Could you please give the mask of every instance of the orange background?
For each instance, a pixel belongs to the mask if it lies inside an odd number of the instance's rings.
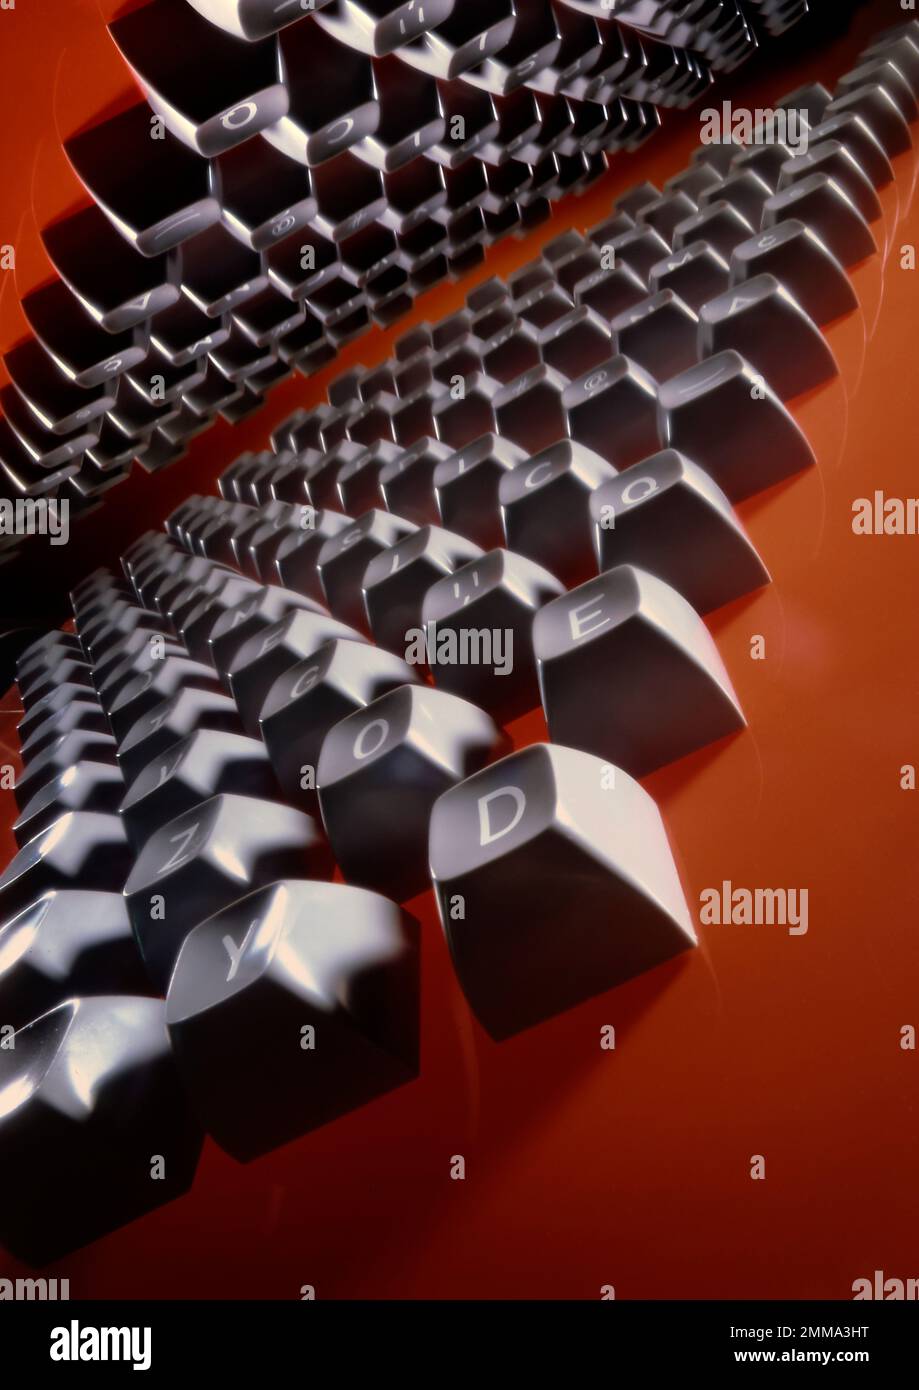
[[[917,537],[853,537],[851,503],[881,487],[891,496],[914,496],[917,275],[899,269],[899,246],[919,239],[913,196],[919,163],[912,154],[896,160],[896,184],[883,192],[878,254],[853,273],[862,309],[828,330],[842,376],[792,407],[817,452],[818,467],[738,509],[775,580],[762,594],[719,611],[709,621],[750,722],[745,734],[646,778],[669,827],[690,906],[727,877],[737,886],[808,888],[811,929],[799,938],[778,927],[703,927],[699,951],[499,1046],[475,1024],[454,979],[430,893],[411,905],[423,920],[422,1077],[415,1083],[245,1168],[207,1144],[192,1194],[45,1271],[71,1279],[72,1297],[296,1297],[307,1282],[321,1298],[555,1297],[597,1299],[605,1283],[621,1298],[848,1298],[858,1276],[919,1276],[917,1054],[899,1049],[900,1028],[919,1024],[915,795],[899,789],[900,765],[919,760],[919,659],[915,615]],[[475,277],[427,294],[397,329],[365,336],[319,377],[283,383],[261,413],[233,429],[221,423],[195,442],[187,459],[155,478],[138,473],[80,525],[65,552],[34,550],[19,577],[0,571],[3,612],[58,612],[52,595],[118,552],[189,492],[205,490],[236,453],[265,445],[271,427],[297,406],[319,402],[331,377],[354,362],[379,363],[410,322],[448,314],[479,279],[511,272],[560,231],[599,222],[620,190],[643,177],[659,183],[684,165],[699,136],[694,112],[669,116],[660,135],[527,238],[492,249]],[[0,276],[0,347],[24,331],[17,299],[47,275],[37,228],[82,198],[59,141],[131,87],[102,23],[116,9],[81,0],[20,0],[16,11],[0,12],[0,119],[6,164],[0,190],[0,241],[17,244],[16,277]],[[715,100],[763,106],[802,81],[844,73],[872,32],[903,17],[895,0],[880,0],[861,11],[845,39],[802,53],[792,38],[716,89]],[[536,714],[512,728],[517,745],[546,736]],[[449,1180],[452,1154],[466,1156],[467,1181]],[[0,738],[15,749],[13,693]],[[616,1026],[616,1052],[600,1051],[600,1028]],[[750,1181],[753,1154],[766,1156],[766,1181]],[[750,660],[753,635],[766,638],[766,660]],[[28,1272],[0,1254],[0,1277]],[[13,821],[12,796],[0,808]]]

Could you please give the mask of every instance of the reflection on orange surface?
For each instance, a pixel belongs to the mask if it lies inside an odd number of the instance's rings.
[[[919,1123],[917,1054],[899,1048],[903,1025],[919,1025],[919,888],[915,878],[916,794],[900,790],[900,766],[919,761],[919,646],[914,615],[919,538],[853,536],[852,500],[881,488],[895,496],[917,495],[914,344],[919,280],[900,268],[900,245],[919,240],[919,219],[911,206],[918,162],[903,156],[876,230],[882,252],[853,273],[862,309],[828,331],[842,377],[792,406],[815,449],[820,466],[739,508],[774,585],[711,616],[710,625],[750,722],[747,732],[645,779],[662,806],[691,906],[707,886],[808,888],[809,932],[795,938],[779,927],[704,926],[699,950],[506,1043],[492,1044],[472,1018],[455,982],[430,893],[411,905],[424,922],[423,1069],[421,1080],[254,1164],[241,1168],[208,1143],[192,1194],[48,1270],[70,1278],[73,1297],[298,1297],[301,1284],[314,1284],[318,1297],[595,1297],[610,1283],[619,1298],[849,1298],[853,1280],[879,1268],[903,1278],[919,1275],[915,1183]],[[1,20],[17,27],[16,60],[0,98],[0,125],[21,155],[2,190],[3,236],[21,248],[14,289],[0,280],[0,340],[6,346],[23,329],[15,301],[44,275],[37,226],[79,199],[58,140],[125,89],[124,73],[91,0],[34,0]],[[117,553],[191,491],[205,491],[235,453],[265,445],[270,428],[295,407],[320,401],[332,376],[354,362],[378,363],[410,321],[439,318],[461,304],[470,281],[419,298],[410,320],[351,345],[330,371],[280,386],[262,413],[233,430],[222,423],[194,443],[187,460],[157,477],[136,476],[81,525],[54,578],[61,585]],[[635,160],[621,159],[602,185],[563,206],[535,235],[491,249],[475,280],[511,272],[560,231],[600,221],[616,192],[639,177],[660,182],[684,165],[699,130],[692,115],[674,118]],[[763,105],[804,80],[844,72],[873,28],[892,22],[890,5],[868,6],[845,41],[797,61],[788,43],[780,73],[732,79],[748,104]],[[540,714],[512,726],[516,745],[546,737]],[[466,1156],[466,1182],[449,1180],[451,1155]],[[616,1026],[616,1051],[600,1050],[602,1025]],[[766,1181],[750,1181],[751,1156],[765,1156]],[[766,660],[751,660],[751,638],[765,638]],[[32,597],[42,583],[37,559],[26,578]],[[0,1276],[23,1272],[0,1256]]]

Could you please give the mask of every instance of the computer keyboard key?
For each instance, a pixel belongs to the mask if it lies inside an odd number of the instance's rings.
[[[92,317],[62,281],[54,280],[26,294],[22,300],[22,310],[36,337],[60,369],[78,387],[89,390],[108,384],[124,372],[139,365],[146,357],[147,345],[144,329],[140,328],[115,333],[106,331]]]
[[[21,848],[0,876],[0,921],[8,919],[46,891],[75,888],[120,891],[131,867],[132,857],[123,824],[116,814],[77,811],[65,813]]]
[[[710,203],[702,210],[679,224],[674,232],[673,245],[674,252],[681,251],[696,242],[704,242],[725,259],[729,260],[734,247],[753,233],[754,229],[750,222],[729,202],[722,200]]]
[[[503,722],[538,706],[539,694],[532,640],[533,615],[545,603],[563,594],[564,586],[547,570],[522,555],[496,548],[429,587],[422,607],[422,627],[432,635],[436,655],[438,637],[461,652],[467,652],[468,661],[435,663],[429,669],[435,686],[476,704]],[[486,643],[499,633],[504,650],[492,653],[494,660],[486,663]]]
[[[430,862],[441,919],[461,985],[476,1016],[492,1038],[502,1040],[675,957],[697,943],[661,815],[651,797],[628,774],[576,749],[537,744],[514,753],[443,794],[431,817]]]
[[[85,701],[89,694],[84,688],[65,683],[56,688],[53,693],[44,698],[27,711],[17,725],[18,737],[23,744],[39,727],[45,727],[58,714],[65,711],[76,703]],[[55,728],[52,739],[42,741],[42,746],[60,736]],[[103,732],[109,731],[107,722],[98,728]]]
[[[109,706],[107,711],[116,738],[120,741],[139,719],[162,701],[174,695],[181,689],[197,688],[219,693],[221,688],[219,678],[213,667],[207,664],[174,655],[167,655],[160,659],[154,659],[147,670],[138,673],[122,687]]]
[[[245,643],[294,611],[303,610],[309,613],[325,613],[323,605],[308,596],[274,585],[254,589],[236,604],[222,614],[212,629],[208,640],[214,665],[223,677],[227,676],[237,654]]]
[[[187,244],[183,251],[181,277],[183,293],[200,312],[210,319],[222,318],[262,292],[269,286],[259,257],[225,228],[219,225],[207,229]],[[224,367],[228,374],[234,362],[227,343],[212,345],[209,351],[211,360]]]
[[[660,444],[656,420],[657,387],[652,377],[640,366],[620,353],[568,385],[563,392],[562,403],[567,419],[567,433],[575,441],[592,450],[617,468],[621,468],[656,451]]]
[[[728,260],[704,241],[695,241],[675,251],[652,268],[649,278],[649,288],[652,294],[668,290],[676,294],[695,312],[699,313],[703,305],[727,288],[729,281],[729,269]]]
[[[702,362],[660,385],[659,400],[661,442],[693,460],[712,477],[733,503],[747,497],[814,465],[816,460],[806,437],[767,381],[738,352],[726,351]]]
[[[330,854],[314,820],[306,814],[275,802],[223,793],[167,823],[152,835],[139,855],[123,889],[132,923],[148,974],[157,989],[165,993],[181,944],[193,927],[255,889],[279,879],[299,873],[321,878],[330,877],[332,866]]]
[[[400,59],[438,78],[451,81],[462,77],[489,57],[505,48],[514,31],[516,17],[511,0],[464,0],[453,5],[449,15],[442,16],[435,25],[398,50]]]
[[[46,892],[13,917],[0,924],[0,1017],[5,1027],[22,1028],[72,996],[120,993],[143,995],[149,988],[121,894],[68,889]]]
[[[29,408],[43,430],[58,435],[72,434],[84,429],[98,438],[104,413],[115,404],[115,394],[111,383],[99,385],[91,390],[80,387],[61,369],[37,339],[28,336],[4,355],[3,360],[7,372],[22,400]]]
[[[255,515],[237,529],[231,541],[235,564],[243,574],[256,581],[267,582],[270,571],[263,576],[260,561],[271,561],[285,535],[294,530],[299,530],[306,506],[302,509],[283,501],[272,500],[258,506]]]
[[[131,783],[149,763],[186,737],[200,730],[211,730],[233,734],[242,734],[242,725],[235,703],[229,696],[211,691],[191,688],[179,690],[175,695],[157,704],[134,724],[119,744],[118,761],[127,783]]]
[[[48,713],[32,726],[30,733],[21,740],[21,754],[24,761],[33,756],[65,734],[75,729],[82,729],[105,733],[109,731],[108,722],[101,705],[95,695],[81,690],[79,696],[74,695],[61,710]]]
[[[888,186],[893,180],[894,176],[890,161],[882,145],[863,118],[855,112],[844,112],[823,121],[809,133],[809,148],[816,151],[821,143],[826,140],[837,141],[845,146],[855,157],[861,170],[870,180],[876,189]]]
[[[455,449],[462,449],[473,441],[495,429],[495,400],[504,389],[499,382],[476,371],[435,400],[432,413],[437,439]]]
[[[499,499],[499,487],[502,475],[527,458],[526,451],[500,434],[487,433],[441,462],[434,471],[433,480],[441,521],[446,528],[464,536],[486,550],[503,545],[504,538]]]
[[[116,743],[111,734],[78,729],[62,735],[48,746],[31,756],[16,780],[13,794],[21,812],[38,791],[61,773],[85,759],[116,765]]]
[[[772,274],[816,324],[823,325],[857,308],[858,300],[847,274],[834,255],[813,230],[797,219],[790,219],[738,244],[731,257],[731,284],[736,287],[763,273]]]
[[[658,577],[680,593],[701,615],[769,583],[769,575],[724,493],[699,466],[670,448],[634,465],[599,487],[590,495],[589,504],[597,563],[600,572],[631,564]]]
[[[318,568],[318,557],[326,540],[338,534],[352,524],[352,518],[337,511],[306,507],[298,509],[301,513],[298,525],[282,533],[272,560],[262,566],[264,579],[269,582],[279,581],[281,585],[324,604],[325,596]]]
[[[178,260],[175,254],[148,258],[141,255],[98,207],[93,205],[56,221],[41,230],[42,242],[55,269],[86,310],[106,331],[116,333],[131,329],[177,302],[179,297]]]
[[[62,815],[70,811],[117,812],[124,790],[124,779],[118,767],[102,761],[93,761],[91,753],[70,764],[49,781],[45,782],[26,802],[12,829],[17,844],[20,848],[47,828]]]
[[[177,303],[155,315],[150,321],[151,347],[164,355],[174,367],[182,367],[201,358],[204,377],[192,385],[187,383],[181,393],[186,404],[190,396],[194,399],[198,387],[206,384],[210,366],[205,354],[224,345],[229,338],[230,326],[226,319],[216,323],[195,306],[184,294]]]
[[[56,494],[59,488],[77,473],[81,465],[80,457],[75,455],[53,469],[40,466],[5,418],[0,418],[0,478],[14,497],[28,498]],[[10,555],[18,541],[19,537],[8,537],[4,553]]]
[[[283,153],[303,164],[316,167],[346,151],[377,129],[380,119],[380,103],[374,87],[372,64],[366,56],[338,42],[316,23],[306,22],[284,30],[279,37],[280,74],[289,95],[289,107],[274,124],[265,129],[265,138]]]
[[[260,713],[267,697],[275,682],[285,671],[305,658],[314,656],[321,646],[332,640],[348,640],[360,643],[364,640],[361,632],[325,614],[295,608],[278,621],[258,632],[237,650],[227,670],[227,680],[246,730],[253,735],[258,734]]]
[[[914,87],[893,59],[882,55],[877,55],[863,61],[857,67],[842,75],[835,86],[839,96],[864,86],[877,84],[891,97],[907,124],[913,124],[919,116]]]
[[[307,478],[307,493],[313,506],[322,510],[343,511],[341,496],[338,486],[339,476],[349,464],[362,458],[366,451],[366,446],[343,437],[340,442],[328,448],[310,468]]]
[[[368,563],[379,553],[418,529],[414,523],[402,517],[375,509],[365,513],[344,529],[324,542],[316,560],[329,611],[342,622],[364,634],[370,633],[361,588]]]
[[[185,941],[170,985],[166,1008],[169,1034],[180,1073],[207,1132],[235,1159],[245,1162],[415,1079],[419,1064],[419,925],[388,899],[356,887],[287,879],[245,897],[198,926]]]
[[[506,740],[488,714],[455,696],[422,685],[407,685],[387,694],[342,720],[327,734],[319,757],[317,780],[322,818],[336,859],[347,881],[378,890],[400,901],[415,895],[426,886],[428,826],[431,809],[439,794],[505,752]]]
[[[37,667],[30,671],[19,675],[17,681],[24,705],[28,706],[38,701],[63,681],[92,690],[94,685],[92,668],[82,653],[78,655],[59,655],[52,665]]]
[[[570,377],[548,365],[544,364],[532,369],[505,386],[494,397],[494,415],[498,434],[529,453],[543,449],[565,435],[567,427],[562,401]]]
[[[423,601],[428,588],[439,579],[482,555],[480,547],[462,536],[437,526],[425,526],[378,554],[369,562],[363,577],[362,586],[366,611],[373,639],[380,647],[403,655],[420,625]]]
[[[429,436],[423,436],[381,470],[379,481],[386,510],[402,516],[420,526],[438,523],[440,519],[433,482],[437,465],[451,456],[452,451],[449,446]]]
[[[543,705],[551,741],[590,752],[639,777],[745,727],[744,717],[717,649],[702,620],[688,602],[670,585],[641,569],[626,565],[606,572],[542,608],[535,617],[533,635]]]
[[[36,1267],[49,1263],[176,1198],[191,1186],[201,1145],[201,1133],[179,1079],[166,1031],[163,1000],[108,993],[97,997],[69,999],[21,1029],[0,1055],[0,1091],[8,1099],[0,1119],[0,1185],[7,1196],[0,1215],[0,1241],[14,1256]],[[159,1181],[150,1180],[153,1159],[159,1159]]]
[[[419,681],[418,666],[409,666],[401,657],[365,643],[334,639],[283,672],[273,684],[263,705],[259,725],[276,777],[286,797],[310,812],[319,812],[315,776],[322,744],[328,731],[342,719],[398,687]]]
[[[824,140],[815,148],[786,162],[782,167],[776,192],[781,192],[814,173],[824,173],[840,186],[868,223],[881,217],[882,209],[872,182],[861,170],[855,157],[845,145],[838,141]]]
[[[643,299],[613,319],[611,325],[614,351],[632,360],[659,383],[697,362],[698,315],[673,290],[662,290]]]
[[[157,755],[133,779],[124,794],[119,809],[135,850],[139,850],[153,832],[177,816],[222,793],[231,793],[270,800],[276,793],[276,785],[265,748],[260,739],[209,729],[198,729]]]
[[[143,256],[159,256],[218,222],[220,204],[210,188],[207,163],[164,129],[160,132],[153,123],[157,120],[145,101],[65,141],[64,149],[78,177],[103,212]]]
[[[96,677],[99,699],[103,708],[107,711],[121,690],[138,675],[157,668],[164,658],[174,656],[185,658],[188,654],[182,643],[146,628],[138,628],[106,651],[96,664]]]
[[[504,474],[499,484],[499,499],[507,545],[510,550],[526,557],[552,573],[567,587],[577,584],[596,572],[591,541],[589,498],[594,489],[615,476],[615,468],[587,447],[563,438]]]
[[[700,309],[699,358],[710,358],[723,351],[736,350],[762,375],[780,398],[785,400],[823,384],[839,373],[833,353],[817,326],[793,297],[772,274],[760,274],[712,299]]]
[[[611,334],[608,319],[586,304],[581,304],[539,332],[537,342],[539,353],[544,363],[570,380],[576,378],[608,358],[611,350]]]
[[[895,100],[880,83],[868,82],[862,86],[835,97],[826,109],[823,119],[828,120],[838,115],[852,113],[861,117],[880,143],[889,159],[907,152],[913,147],[909,126]]]
[[[232,34],[251,42],[265,38],[302,19],[311,12],[317,12],[335,0],[282,0],[187,0],[204,18]]]
[[[107,26],[110,34],[152,106],[172,134],[205,159],[216,156],[280,119],[288,110],[289,98],[278,71],[276,41],[270,40],[243,43],[206,21],[184,0],[153,0]]]
[[[266,250],[308,225],[316,211],[308,170],[260,136],[256,137],[221,155],[212,164],[214,183],[221,204],[223,225],[253,251]]]
[[[20,651],[16,659],[15,666],[16,679],[26,674],[35,666],[47,666],[52,664],[63,654],[79,656],[83,650],[79,638],[75,633],[53,630],[36,639]]]

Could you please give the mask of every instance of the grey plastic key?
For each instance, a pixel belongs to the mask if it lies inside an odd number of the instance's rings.
[[[513,754],[445,793],[436,803],[431,819],[430,858],[441,919],[461,985],[474,1012],[493,1039],[503,1039],[674,958],[697,942],[661,815],[651,797],[627,773],[581,751],[538,743]]]
[[[714,642],[694,609],[674,588],[645,571],[626,565],[606,572],[540,610],[534,622],[534,640],[543,706],[552,741],[585,749],[639,777],[743,728],[746,722]],[[598,698],[584,701],[585,681]]]

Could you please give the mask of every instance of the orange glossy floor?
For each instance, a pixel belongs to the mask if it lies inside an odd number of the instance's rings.
[[[862,309],[828,331],[842,371],[836,384],[792,404],[817,453],[819,467],[739,509],[775,581],[767,591],[713,615],[710,625],[750,721],[744,735],[666,769],[645,784],[662,805],[690,905],[727,878],[736,886],[808,889],[809,931],[796,937],[779,927],[703,926],[699,951],[500,1046],[490,1042],[473,1020],[454,980],[430,893],[412,904],[424,922],[422,1077],[414,1084],[245,1168],[207,1145],[190,1195],[47,1270],[71,1279],[71,1297],[296,1297],[305,1283],[321,1298],[599,1298],[603,1284],[625,1298],[851,1298],[853,1281],[878,1269],[902,1279],[919,1274],[916,1168],[919,1155],[919,1056],[900,1047],[902,1028],[919,1025],[918,793],[901,790],[901,767],[919,761],[918,536],[855,537],[852,502],[881,488],[889,497],[917,496],[915,401],[919,273],[900,269],[900,247],[919,240],[914,193],[919,160],[901,156],[876,232],[881,252],[853,275]],[[46,30],[42,59],[27,45],[0,102],[0,125],[13,112],[21,154],[3,193],[23,218],[16,241],[76,197],[55,167],[54,132],[46,111],[81,120],[119,91],[119,73],[94,4],[75,3]],[[264,444],[271,426],[296,406],[321,400],[329,373],[279,387],[265,411],[234,430],[220,424],[166,475],[134,478],[84,523],[61,563],[62,584],[119,550],[189,491],[206,489],[235,453]],[[618,190],[643,177],[659,182],[683,166],[699,132],[694,117],[675,119],[635,162],[624,160],[601,186],[557,211],[536,237],[495,248],[474,280],[512,271],[561,229],[598,222]],[[900,18],[898,5],[867,6],[845,40],[745,85],[741,73],[727,89],[760,106],[812,75],[831,79],[848,68],[870,32]],[[26,254],[0,301],[0,338],[5,346],[18,332],[14,300],[44,273]],[[373,334],[345,352],[335,370],[389,355],[393,332]],[[414,318],[438,318],[460,304],[472,281],[420,299]],[[58,9],[45,1],[14,12],[23,33]],[[546,735],[535,715],[513,728],[518,745]],[[451,1155],[466,1157],[466,1181],[450,1181]],[[600,1050],[603,1025],[616,1026],[616,1051]],[[765,1157],[765,1181],[750,1180],[752,1156]],[[0,1253],[0,1277],[26,1272]],[[750,659],[754,637],[765,638],[765,660]],[[40,1193],[2,1194],[0,1200],[41,1201]],[[15,748],[11,713],[0,738]],[[29,88],[38,117],[18,105]]]

